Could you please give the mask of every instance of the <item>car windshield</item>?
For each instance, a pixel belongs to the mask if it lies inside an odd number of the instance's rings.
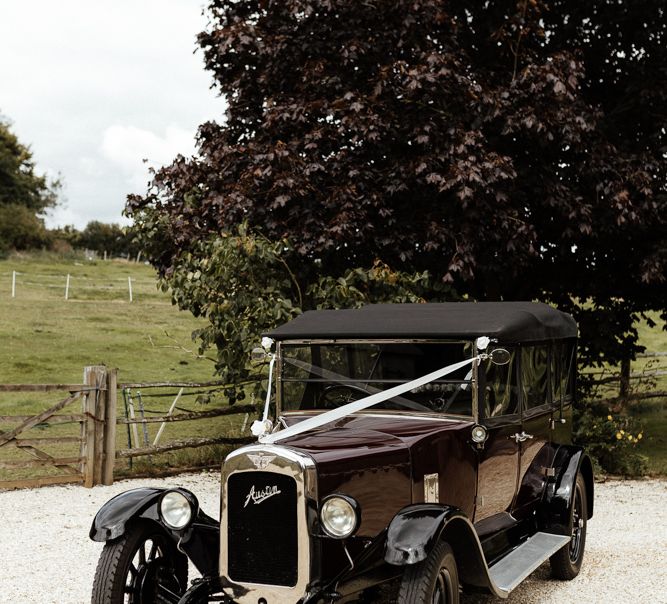
[[[281,411],[329,410],[423,376],[446,366],[473,357],[473,342],[410,343],[367,343],[281,344]],[[396,410],[472,416],[472,371],[469,365],[441,379],[432,382],[372,407],[377,410]]]

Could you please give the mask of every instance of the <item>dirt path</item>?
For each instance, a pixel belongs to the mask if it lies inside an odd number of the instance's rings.
[[[95,512],[107,499],[124,490],[142,485],[181,486],[194,491],[206,513],[216,516],[219,504],[219,476],[216,472],[197,475],[184,475],[167,479],[122,481],[110,487],[97,487],[91,490],[73,486],[56,487],[0,493],[0,601],[35,604],[81,604],[89,601],[95,567],[102,545],[88,540],[88,531]],[[507,602],[511,604],[578,604],[619,602],[667,604],[667,566],[664,559],[667,548],[667,480],[614,482],[596,485],[596,511],[589,530],[584,567],[580,576],[572,582],[560,583],[549,579],[548,564],[541,567],[515,591]],[[502,601],[484,596],[464,596],[463,604],[497,604]]]

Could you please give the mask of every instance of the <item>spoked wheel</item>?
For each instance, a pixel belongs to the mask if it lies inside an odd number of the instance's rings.
[[[93,585],[92,604],[177,604],[187,587],[187,558],[177,550],[173,542],[158,527],[144,523],[131,526],[122,537],[105,545],[99,560]]]
[[[570,515],[569,529],[571,536],[570,542],[550,558],[552,574],[556,579],[570,580],[578,575],[583,561],[585,547],[587,527],[587,505],[585,483],[582,475],[578,473]]]
[[[456,561],[450,546],[445,541],[440,541],[424,561],[416,565],[407,567],[401,582],[397,601],[403,604],[459,604],[459,585]]]

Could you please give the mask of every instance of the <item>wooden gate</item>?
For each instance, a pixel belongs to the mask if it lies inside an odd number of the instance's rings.
[[[116,371],[102,366],[85,367],[83,384],[42,384],[0,385],[0,393],[17,392],[46,393],[65,392],[69,395],[36,415],[0,415],[1,424],[16,424],[8,430],[0,431],[0,471],[30,468],[55,468],[58,472],[54,475],[0,480],[0,489],[10,489],[68,483],[80,483],[89,488],[97,484],[113,484],[113,472],[116,417]],[[69,423],[80,423],[79,435],[58,436],[54,437],[42,436],[36,437],[26,433],[38,427],[55,426]],[[57,450],[78,445],[76,455],[62,456]],[[80,412],[71,413],[72,407],[78,407]],[[52,448],[49,454],[44,448]]]

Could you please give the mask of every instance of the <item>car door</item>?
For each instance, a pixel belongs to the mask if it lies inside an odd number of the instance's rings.
[[[519,488],[513,514],[518,520],[530,516],[541,499],[548,479],[548,470],[552,465],[554,457],[554,448],[552,442],[553,408],[549,374],[550,344],[538,344],[540,345],[522,346],[519,358],[521,413],[521,429],[516,436],[520,449]]]
[[[486,536],[510,527],[516,523],[511,513],[517,490],[520,450],[519,444],[513,435],[520,431],[521,423],[517,382],[517,354],[512,350],[508,365],[498,366],[487,361],[481,364],[478,372],[480,419],[487,431],[487,439],[482,447],[478,449],[478,480],[474,524],[481,541]]]

